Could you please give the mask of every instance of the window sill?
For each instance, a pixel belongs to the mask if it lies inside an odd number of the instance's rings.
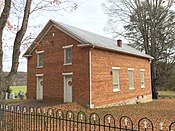
[[[62,64],[65,66],[72,65],[72,63],[64,63],[66,64]]]
[[[40,68],[43,68],[43,66],[37,66],[38,70]]]
[[[141,86],[141,88],[145,88],[145,86]]]
[[[134,87],[130,87],[129,90],[134,90],[135,88]]]
[[[118,89],[113,89],[113,92],[120,92],[122,90]]]

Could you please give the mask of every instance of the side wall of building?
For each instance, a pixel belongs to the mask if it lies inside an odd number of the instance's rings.
[[[149,59],[134,56],[130,55],[113,52],[103,50],[94,48],[92,51],[92,92],[92,104],[96,107],[102,107],[107,105],[109,106],[117,104],[126,104],[132,101],[133,99],[136,100],[143,97],[147,97],[151,99],[151,84],[150,77],[151,79],[150,72],[150,63]],[[113,92],[113,87],[112,66],[113,67],[119,67],[119,77],[120,91]],[[129,68],[135,69],[134,70],[134,89],[130,90],[129,88],[128,69]],[[145,88],[141,88],[141,82],[140,69],[144,69]]]
[[[36,86],[37,81],[36,78],[36,74],[43,74],[43,95],[44,99],[56,99],[54,100],[61,99],[63,102],[64,96],[64,77],[61,73],[68,73],[73,72],[72,79],[72,93],[73,101],[77,101],[82,104],[85,105],[89,105],[89,80],[89,49],[87,48],[81,48],[76,46],[80,43],[68,35],[54,27],[53,26],[39,43],[37,43],[37,48],[33,51],[32,55],[33,56],[28,58],[28,62],[27,91],[29,100],[31,98],[35,99],[36,97]],[[63,65],[64,63],[64,51],[63,46],[73,45],[72,50],[72,65]],[[44,51],[43,56],[43,68],[37,68],[37,52],[39,51]]]

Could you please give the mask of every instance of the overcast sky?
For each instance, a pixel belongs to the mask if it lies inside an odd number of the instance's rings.
[[[42,18],[44,19],[34,19],[34,22],[39,24],[42,23],[43,23],[43,28],[46,23],[47,23],[49,19],[51,19],[65,23],[79,28],[99,34],[105,36],[110,37],[110,34],[104,31],[104,28],[107,21],[107,17],[103,12],[101,4],[106,0],[79,0],[82,2],[81,4],[75,11],[71,12],[63,12],[60,14],[51,13],[46,15]],[[7,48],[3,48],[7,51],[8,49],[8,53],[5,53],[4,56],[5,57],[4,62],[4,71],[10,71],[11,62],[10,61],[11,57],[9,52],[11,52],[12,52],[12,49],[9,51],[9,47]],[[19,71],[27,71],[27,60],[24,58],[20,58]],[[24,53],[23,51],[21,55]]]
[[[71,25],[88,31],[108,37],[109,37],[113,36],[103,30],[106,24],[107,20],[107,16],[103,13],[102,4],[105,0],[79,0],[81,5],[80,4],[76,10],[72,12],[68,11],[69,12],[62,11],[62,13],[58,14],[55,13],[41,14],[42,17],[33,19],[29,22],[36,24],[38,24],[43,23],[43,27],[42,25],[41,30],[47,22],[51,19]],[[4,71],[10,71],[11,63],[11,56],[10,52],[12,52],[12,49],[9,49],[9,47],[7,47],[3,49],[7,51],[4,55]],[[22,71],[27,71],[27,61],[26,59],[21,57],[20,59],[19,69],[17,70]],[[23,51],[22,51],[21,56],[25,52]]]
[[[55,13],[51,13],[49,18],[48,19],[48,20],[51,19],[65,23],[76,27],[90,31],[99,34],[107,36],[105,35],[110,35],[106,33],[108,32],[104,32],[103,30],[105,26],[107,20],[107,16],[103,13],[102,7],[101,5],[105,0],[78,0],[82,2],[81,4],[76,10],[70,13],[65,13],[65,12],[60,15],[55,16]],[[83,2],[81,1],[85,1]]]

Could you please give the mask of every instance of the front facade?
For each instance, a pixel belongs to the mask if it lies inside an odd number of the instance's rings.
[[[52,27],[44,37],[38,44],[34,51],[32,52],[31,57],[28,57],[27,84],[27,88],[28,98],[41,99],[58,99],[66,102],[78,101],[82,104],[90,102],[89,101],[89,49],[85,48],[83,49],[76,46],[80,43],[79,42],[70,37],[66,34],[61,31],[59,31],[56,27]],[[69,51],[72,55],[72,59],[70,62],[69,59],[65,62],[65,51]],[[39,62],[39,55],[42,55],[41,59],[43,65],[38,66],[37,62]],[[41,94],[42,97],[37,98],[37,94]],[[42,85],[39,83],[42,78]],[[54,37],[53,35],[54,32]]]
[[[53,100],[60,100],[64,102],[71,102],[75,101],[81,104],[92,108],[116,105],[124,103],[134,103],[141,99],[151,98],[150,71],[150,61],[151,57],[143,54],[136,54],[129,52],[122,51],[125,47],[124,45],[120,45],[120,47],[116,47],[119,51],[113,49],[102,47],[93,43],[97,42],[99,44],[98,40],[107,38],[100,36],[95,36],[95,34],[88,32],[66,25],[57,23],[51,20],[48,23],[24,55],[28,59],[27,84],[27,90],[28,98],[40,100],[46,99]],[[95,37],[96,41],[93,42],[92,40],[88,38],[90,35]],[[112,42],[109,39],[107,41]]]

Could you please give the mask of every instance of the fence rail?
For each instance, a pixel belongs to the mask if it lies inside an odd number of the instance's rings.
[[[70,110],[65,112],[61,109],[57,110],[52,110],[54,109],[50,108],[46,110],[39,107],[37,108],[30,107],[30,108],[18,106],[10,105],[0,105],[0,131],[152,131],[157,130],[162,131],[167,130],[167,129],[163,129],[163,123],[160,123],[160,125],[159,129],[154,127],[153,123],[150,119],[146,118],[141,118],[138,122],[137,124],[134,124],[132,120],[127,116],[122,116],[117,122],[115,117],[111,114],[107,114],[101,118],[100,117],[97,113],[93,113],[88,116],[83,112],[81,111],[77,113],[75,113],[71,111]],[[168,126],[168,131],[175,131],[175,122],[173,122]]]

